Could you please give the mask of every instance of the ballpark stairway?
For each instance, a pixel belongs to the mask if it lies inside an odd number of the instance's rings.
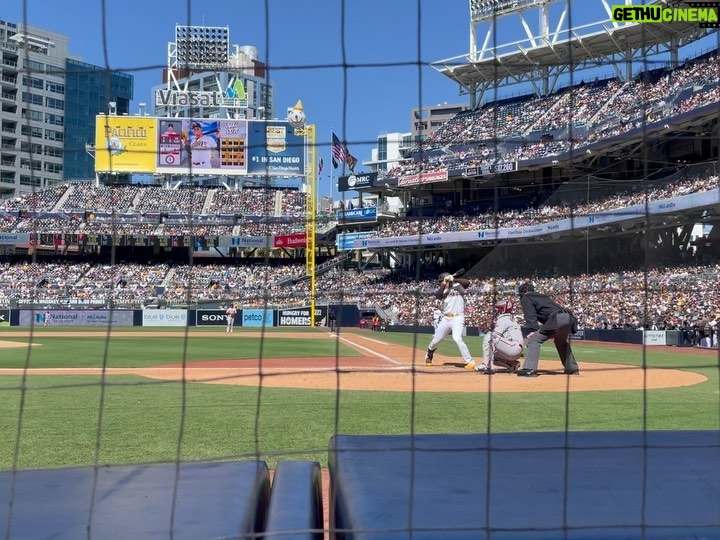
[[[201,213],[202,214],[208,214],[209,212],[209,208],[212,206],[216,192],[219,190],[215,189],[210,189],[207,196],[202,208]]]
[[[60,198],[57,202],[53,207],[51,211],[54,212],[60,212],[63,206],[69,197],[71,193],[76,187],[75,185],[71,185]]]
[[[340,257],[332,259],[316,267],[315,276],[317,277],[322,275],[339,266],[344,265],[346,261],[350,258],[350,254],[347,253]],[[277,282],[277,285],[283,286],[286,285],[291,285],[310,280],[310,275],[304,275],[299,277],[297,276],[286,278]]]

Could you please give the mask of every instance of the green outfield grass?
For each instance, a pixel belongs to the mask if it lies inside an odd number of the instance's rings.
[[[65,367],[71,368],[84,367],[145,367],[161,364],[188,361],[272,358],[284,358],[299,357],[304,358],[344,356],[360,356],[358,352],[344,344],[330,339],[295,339],[278,337],[287,332],[279,331],[272,339],[244,336],[239,332],[228,335],[222,330],[189,333],[186,340],[182,334],[175,337],[118,337],[114,333],[108,341],[101,331],[96,337],[71,337],[57,330],[52,337],[34,336],[32,340],[25,338],[4,338],[0,332],[0,340],[21,343],[34,343],[28,355],[28,347],[0,349],[0,368],[21,368],[25,366],[32,368]]]
[[[717,355],[692,355],[675,348],[647,348],[644,357],[641,351],[601,347],[576,342],[576,355],[581,363],[596,361],[686,369],[708,376],[707,382],[684,388],[637,391],[607,391],[568,393],[410,393],[280,389],[159,381],[125,375],[102,378],[95,376],[2,376],[0,385],[0,469],[113,464],[149,463],[182,460],[265,459],[271,467],[281,459],[311,459],[326,464],[328,439],[335,433],[370,434],[540,431],[720,429],[720,384]],[[86,347],[75,353],[76,357],[105,340],[77,340],[73,338],[53,338],[47,350],[60,343],[71,361],[70,345]],[[187,348],[200,351],[218,341],[225,348],[225,336],[191,336]],[[306,340],[314,356],[335,355],[336,341]],[[413,335],[367,333],[379,341],[413,344]],[[268,356],[281,356],[274,343],[287,340],[264,340],[263,351]],[[288,340],[292,356],[298,356],[305,340]],[[418,355],[425,349],[429,336],[423,334],[417,338]],[[544,358],[554,358],[554,349],[550,343],[543,348]],[[473,352],[479,351],[480,338],[467,338]],[[442,344],[446,354],[455,354],[452,341]],[[31,365],[36,368],[35,357],[45,346],[32,349]],[[172,348],[179,355],[183,340],[175,339]],[[233,345],[254,339],[232,336]],[[152,342],[166,338],[142,338],[138,343]],[[9,349],[2,349],[0,358],[6,359]],[[117,347],[132,338],[119,338]],[[260,344],[252,341],[256,353]],[[111,340],[111,355],[116,342]],[[535,380],[541,388],[542,377]]]

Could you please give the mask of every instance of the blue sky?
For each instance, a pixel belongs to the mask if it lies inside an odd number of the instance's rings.
[[[449,103],[468,103],[468,97],[459,95],[458,87],[426,64],[438,60],[465,54],[469,49],[468,0],[310,0],[302,3],[294,0],[216,0],[204,3],[198,0],[125,0],[121,1],[83,0],[2,0],[0,19],[22,22],[69,35],[71,53],[90,63],[128,72],[135,76],[134,110],[139,102],[152,103],[150,88],[161,82],[161,69],[167,65],[167,42],[173,41],[175,24],[229,26],[232,44],[257,46],[261,59],[270,66],[270,78],[275,86],[275,114],[283,117],[285,109],[301,98],[309,121],[315,124],[325,163],[321,194],[329,194],[330,132],[335,131],[360,161],[370,159],[370,149],[379,133],[410,131],[410,111],[413,107]],[[572,26],[579,26],[605,17],[599,0],[572,0]],[[525,38],[517,16],[501,22],[496,34],[497,44]],[[562,0],[551,8],[556,17],[566,2]],[[527,21],[535,27],[538,16],[531,13]],[[107,42],[107,57],[102,43]]]

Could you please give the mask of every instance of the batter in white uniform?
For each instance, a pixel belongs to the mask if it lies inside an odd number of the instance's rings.
[[[436,297],[442,302],[442,317],[437,326],[433,337],[428,347],[425,358],[426,366],[432,366],[433,354],[442,341],[450,332],[462,356],[466,365],[473,369],[475,365],[468,348],[463,340],[462,335],[465,325],[465,293],[470,284],[467,279],[455,278],[449,273],[442,273],[439,277],[441,284],[435,293]]]

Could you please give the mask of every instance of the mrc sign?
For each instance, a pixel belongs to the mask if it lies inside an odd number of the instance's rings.
[[[242,80],[238,78],[231,78],[226,88],[222,91],[218,90],[210,91],[205,90],[201,91],[196,91],[182,90],[178,88],[174,89],[158,89],[155,93],[155,107],[222,107],[232,109],[243,109],[248,107],[248,102],[247,93]]]

